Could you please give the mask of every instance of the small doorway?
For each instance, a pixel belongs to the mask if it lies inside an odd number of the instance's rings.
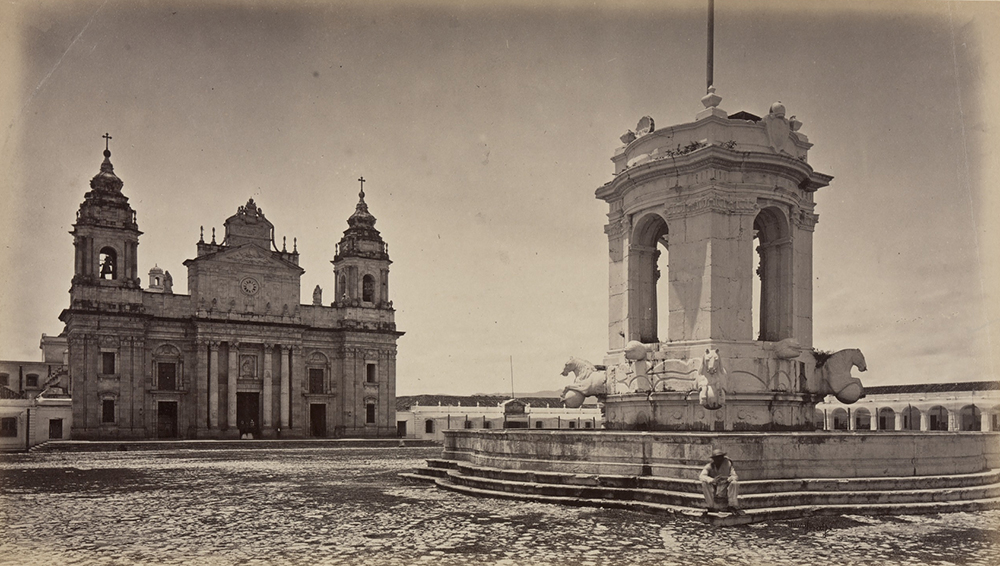
[[[256,392],[237,392],[237,424],[241,438],[244,435],[251,435],[255,438],[259,438],[260,410],[260,394]]]
[[[49,439],[63,439],[63,419],[49,419]]]
[[[397,437],[404,438],[407,436],[407,421],[397,421]]]
[[[326,404],[310,404],[310,433],[312,437],[322,438],[326,436]]]
[[[158,438],[177,438],[178,422],[177,424],[178,408],[178,402],[170,402],[162,401],[158,403],[157,418]]]

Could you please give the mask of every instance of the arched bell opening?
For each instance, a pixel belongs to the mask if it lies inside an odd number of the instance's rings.
[[[114,248],[108,246],[101,249],[99,253],[99,278],[107,280],[116,280],[118,277],[118,262],[117,253]]]

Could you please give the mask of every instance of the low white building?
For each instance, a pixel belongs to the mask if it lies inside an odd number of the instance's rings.
[[[974,382],[897,385],[865,387],[865,396],[855,403],[846,406],[831,396],[817,406],[816,426],[825,430],[968,431],[1000,431],[1000,381],[978,381]]]
[[[43,334],[40,346],[43,352],[43,360],[39,362],[0,360],[0,451],[23,451],[33,446],[49,440],[69,439],[72,425],[72,401],[68,388],[69,382],[66,370],[66,337],[51,337]]]
[[[467,397],[422,395],[397,398],[397,432],[400,437],[443,441],[445,429],[492,429],[515,428],[548,429],[600,429],[603,423],[600,409],[595,405],[585,405],[576,409],[564,408],[557,398],[530,398],[512,399],[495,396],[471,396]]]

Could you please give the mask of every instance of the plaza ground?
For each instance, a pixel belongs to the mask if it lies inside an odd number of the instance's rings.
[[[87,565],[190,564],[197,565],[343,564],[490,564],[613,565],[636,564],[994,564],[1000,550],[1000,511],[893,517],[838,516],[729,528],[710,528],[700,523],[652,514],[469,497],[400,478],[396,474],[422,466],[425,458],[439,456],[440,448],[323,448],[310,449],[209,451],[176,449],[160,451],[8,454],[0,458],[0,565]]]

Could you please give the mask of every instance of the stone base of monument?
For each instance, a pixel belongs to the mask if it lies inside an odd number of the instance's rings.
[[[816,515],[853,514],[916,514],[1000,508],[1000,433],[812,433],[744,434],[575,432],[561,431],[461,431],[447,431],[442,459],[428,461],[428,467],[406,476],[435,482],[439,487],[469,494],[575,505],[610,507],[676,514],[716,524],[739,524]],[[740,504],[746,515],[703,514],[705,505],[697,475],[715,445],[725,448],[740,477]]]
[[[707,408],[698,403],[698,391],[688,392],[657,392],[617,395],[604,404],[606,428],[613,430],[646,431],[814,431],[816,396],[811,394],[783,393],[744,393],[727,396],[725,404],[715,408]]]

